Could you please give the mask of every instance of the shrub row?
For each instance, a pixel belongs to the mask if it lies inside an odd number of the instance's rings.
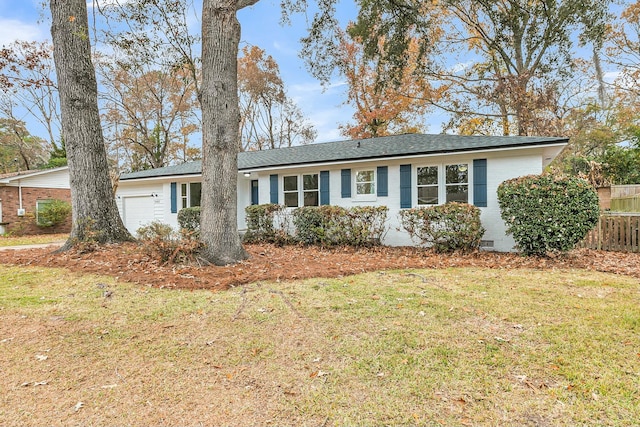
[[[285,206],[274,204],[264,204],[260,205],[251,205],[245,208],[246,216],[247,231],[244,237],[244,241],[248,243],[261,243],[259,242],[282,244],[290,243],[292,239],[288,233],[289,225],[289,218]]]
[[[319,207],[302,207],[293,211],[293,224],[295,228],[295,240],[305,244],[317,244],[328,246],[346,245],[359,247],[374,246],[380,244],[387,230],[385,225],[387,216],[388,208],[384,206],[371,207],[367,206],[348,208],[336,206],[323,206]]]
[[[424,246],[433,248],[436,252],[471,251],[479,248],[481,238],[485,231],[481,224],[479,208],[468,204],[452,202],[447,204],[428,207],[407,209],[400,212],[401,225],[410,235],[413,240]]]
[[[386,231],[385,223],[388,207],[355,207],[349,209],[337,206],[305,207],[297,208],[290,214],[284,206],[272,204],[250,206],[246,208],[247,233],[244,238],[245,242],[251,243],[266,242],[280,244],[290,243],[317,244],[327,246],[345,245],[358,246],[370,246],[379,245]]]

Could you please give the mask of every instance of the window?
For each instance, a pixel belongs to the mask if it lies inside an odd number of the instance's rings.
[[[375,170],[364,170],[362,171],[356,171],[356,196],[371,195],[375,195]]]
[[[303,186],[304,198],[303,202],[304,206],[319,206],[319,187],[318,174],[311,174],[309,175],[303,175]]]
[[[417,195],[418,205],[439,205],[438,166],[430,166],[426,167],[417,167]]]
[[[299,207],[298,198],[298,176],[284,176],[283,179],[284,203],[286,207]]]
[[[306,174],[301,176],[284,176],[283,181],[284,204],[288,207],[309,206],[319,206],[319,174]],[[302,185],[302,200],[300,200],[299,182],[300,178]]]
[[[468,164],[457,164],[455,165],[446,165],[445,168],[446,181],[445,185],[446,193],[446,202],[458,202],[467,203],[468,201],[469,188],[468,183],[469,183],[468,176]]]
[[[259,189],[258,184],[259,186],[259,181],[257,180],[251,180],[251,205],[255,205],[259,204]]]
[[[416,180],[417,206],[436,205],[443,203],[454,202],[468,203],[469,197],[469,164],[462,164],[422,166],[416,168]]]
[[[192,183],[181,183],[181,207],[183,208],[200,206],[201,202],[201,182],[194,182]]]
[[[54,201],[50,199],[47,199],[43,200],[37,200],[36,203],[36,221],[37,225],[43,226],[47,226],[51,225],[51,221],[45,220],[40,217],[40,213],[44,210],[45,207],[53,202]]]

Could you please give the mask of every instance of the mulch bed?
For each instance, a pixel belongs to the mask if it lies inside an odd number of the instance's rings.
[[[479,252],[468,254],[438,254],[413,247],[380,247],[364,249],[304,247],[300,246],[245,245],[251,259],[231,266],[214,266],[180,265],[164,263],[156,259],[138,242],[103,246],[90,252],[70,251],[56,254],[49,248],[14,250],[6,250],[0,253],[0,263],[7,264],[65,268],[75,272],[100,274],[113,276],[123,281],[156,287],[194,289],[226,290],[230,287],[260,281],[290,280],[317,277],[339,277],[371,271],[388,269],[470,267],[501,269],[525,268],[540,269],[561,269],[578,268],[631,276],[640,279],[640,254],[598,251],[585,249],[575,250],[566,255],[554,257],[525,257],[512,253]]]

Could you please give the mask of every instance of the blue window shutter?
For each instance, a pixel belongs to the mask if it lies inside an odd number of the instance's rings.
[[[171,182],[170,185],[170,197],[171,209],[171,213],[177,213],[177,183],[175,182]]]
[[[404,209],[412,207],[411,192],[411,164],[407,165],[400,165],[400,207]]]
[[[258,180],[251,180],[251,204],[254,205],[260,204],[259,203],[258,182]]]
[[[480,207],[487,207],[487,159],[473,159],[473,177],[474,205]]]
[[[388,166],[378,166],[377,169],[377,196],[382,197],[388,196]]]
[[[270,176],[270,203],[274,204],[278,204],[278,176],[277,174],[273,174],[271,175]]]
[[[342,169],[341,172],[341,197],[344,198],[350,198],[351,196],[351,169]]]
[[[330,203],[329,171],[320,171],[320,205],[329,205]]]

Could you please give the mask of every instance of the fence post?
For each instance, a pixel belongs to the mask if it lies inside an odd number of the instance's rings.
[[[602,224],[603,216],[601,215],[598,220],[597,237],[597,249],[598,251],[601,250],[602,238]]]

